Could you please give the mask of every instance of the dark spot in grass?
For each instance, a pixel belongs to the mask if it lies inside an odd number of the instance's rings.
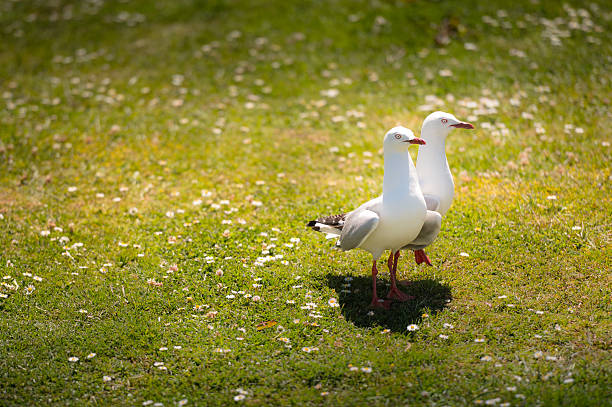
[[[389,310],[374,310],[374,315],[368,315],[370,310],[369,306],[371,299],[371,278],[363,276],[358,277],[352,276],[350,293],[346,292],[347,276],[327,274],[327,285],[335,290],[339,295],[339,303],[344,317],[359,327],[373,327],[377,325],[389,329],[394,332],[401,332],[405,334],[407,325],[420,322],[423,313],[434,315],[445,308],[452,298],[450,286],[440,283],[433,279],[427,279],[412,281],[405,287],[401,287],[402,291],[415,298],[403,303],[394,301]],[[388,289],[381,280],[378,281],[378,289],[380,293],[385,293]]]

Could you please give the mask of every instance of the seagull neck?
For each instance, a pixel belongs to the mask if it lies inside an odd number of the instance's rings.
[[[438,169],[442,168],[450,171],[446,155],[445,146],[446,137],[423,137],[427,144],[419,146],[417,161],[417,171],[421,171],[426,168],[428,172],[433,169]]]
[[[403,194],[407,193],[412,194],[417,194],[416,189],[420,189],[416,169],[407,150],[393,150],[384,152],[384,167],[383,190],[383,195]]]

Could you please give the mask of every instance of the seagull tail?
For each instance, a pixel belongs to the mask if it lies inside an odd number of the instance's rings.
[[[319,232],[325,233],[326,235],[330,235],[339,236],[341,233],[341,229],[336,228],[336,227],[325,224],[319,222],[315,222],[312,226],[310,226],[312,230]]]
[[[307,227],[309,227],[313,230],[319,232],[325,233],[327,239],[335,238],[340,236],[344,224],[345,214],[339,214],[330,216],[322,217],[316,220],[312,220],[307,223]]]

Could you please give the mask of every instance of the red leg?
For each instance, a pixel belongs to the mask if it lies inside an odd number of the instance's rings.
[[[393,271],[393,267],[394,259],[393,251],[391,251],[389,257],[387,261],[388,268],[390,273]]]
[[[372,272],[373,295],[372,301],[370,306],[374,308],[378,308],[389,309],[389,302],[381,299],[377,296],[377,277],[378,271],[376,265],[376,261],[373,261]]]
[[[387,294],[387,298],[388,298],[404,302],[410,300],[411,297],[400,291],[397,286],[396,276],[397,266],[397,261],[399,257],[399,250],[394,256],[392,251],[389,257],[388,262],[391,280],[391,288]]]
[[[415,253],[415,262],[419,265],[422,263],[426,263],[427,265],[432,266],[432,264],[430,260],[424,251],[424,250],[420,249],[422,250],[417,250],[413,253]]]

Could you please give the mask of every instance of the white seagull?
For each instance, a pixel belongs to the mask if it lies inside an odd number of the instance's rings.
[[[423,122],[421,136],[427,143],[419,147],[416,167],[420,184],[427,206],[427,216],[421,231],[415,240],[401,249],[406,250],[413,250],[415,254],[415,260],[417,264],[425,263],[431,266],[431,262],[423,249],[434,241],[440,230],[442,218],[450,208],[454,195],[454,181],[446,158],[445,145],[446,138],[451,131],[456,128],[467,129],[475,129],[472,124],[458,120],[453,114],[437,111],[430,114]],[[399,251],[395,255],[394,268],[396,268]]]
[[[393,266],[393,254],[416,239],[422,229],[427,213],[427,207],[418,180],[417,172],[407,148],[411,144],[426,144],[423,140],[414,136],[412,130],[399,126],[388,131],[383,141],[384,164],[383,195],[365,203],[349,213],[323,217],[307,223],[313,230],[326,233],[328,237],[339,237],[336,246],[344,251],[358,248],[371,252],[373,259],[372,269],[373,295],[371,306],[388,308],[389,303],[377,297],[376,282],[377,271],[376,262],[385,250],[391,250],[388,262],[391,279],[391,288],[386,298],[405,301],[409,298],[397,288],[395,270]]]

